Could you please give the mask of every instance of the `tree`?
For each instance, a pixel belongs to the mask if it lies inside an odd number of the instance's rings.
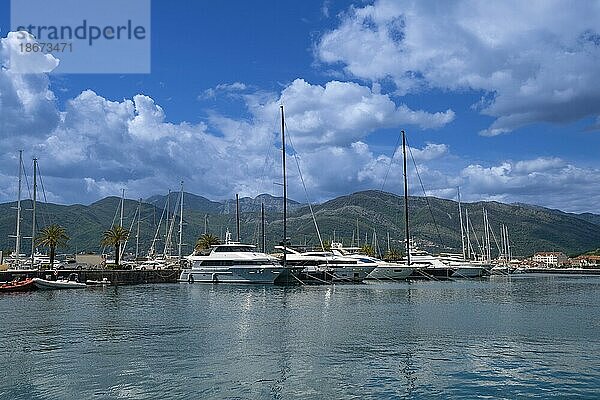
[[[120,255],[121,243],[128,239],[129,231],[123,227],[117,225],[104,232],[101,242],[102,245],[106,246],[115,247],[115,265],[119,266],[120,259]]]
[[[56,224],[52,224],[42,229],[36,239],[36,245],[48,247],[50,251],[50,266],[53,267],[55,258],[56,251],[56,247],[66,247],[69,239],[70,239],[66,234],[65,228]]]
[[[195,245],[195,249],[197,252],[201,252],[202,250],[206,250],[211,248],[211,246],[220,244],[220,242],[219,238],[211,234],[202,234],[197,240]]]
[[[367,245],[363,245],[360,249],[360,253],[368,256],[375,257],[375,252],[374,248],[370,245],[366,244]]]
[[[386,252],[383,258],[386,261],[397,261],[401,259],[403,255],[402,252],[396,249],[390,249],[390,250]]]

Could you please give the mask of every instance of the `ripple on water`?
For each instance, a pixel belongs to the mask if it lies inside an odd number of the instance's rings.
[[[189,285],[145,285],[99,290],[40,292],[0,298],[0,314],[4,317],[0,339],[0,367],[5,376],[0,382],[0,398],[20,399],[141,398],[181,399],[186,398],[349,398],[437,398],[596,397],[600,376],[597,359],[600,354],[598,304],[589,300],[599,298],[600,278],[590,277],[584,279],[523,277],[507,280],[375,284],[351,286],[283,288],[265,286]]]

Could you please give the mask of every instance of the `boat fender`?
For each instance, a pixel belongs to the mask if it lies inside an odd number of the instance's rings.
[[[217,283],[219,282],[218,277],[219,276],[215,273],[213,274],[212,275],[212,281],[213,283]]]
[[[188,276],[188,283],[194,283],[194,278],[192,273],[189,273]]]

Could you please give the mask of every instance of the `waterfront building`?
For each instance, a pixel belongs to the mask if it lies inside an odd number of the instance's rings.
[[[549,267],[555,267],[562,266],[567,264],[568,258],[563,252],[538,252],[533,255],[533,260],[536,264]]]

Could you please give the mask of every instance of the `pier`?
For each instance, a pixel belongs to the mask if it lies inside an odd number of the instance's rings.
[[[65,277],[72,273],[78,274],[80,283],[89,280],[101,280],[106,277],[113,285],[127,285],[151,283],[176,283],[181,271],[178,269],[156,270],[82,270],[71,269],[67,270],[58,270],[58,276]],[[21,276],[36,277],[45,279],[54,274],[54,270],[10,270],[0,272],[0,282],[10,281],[16,277]]]

